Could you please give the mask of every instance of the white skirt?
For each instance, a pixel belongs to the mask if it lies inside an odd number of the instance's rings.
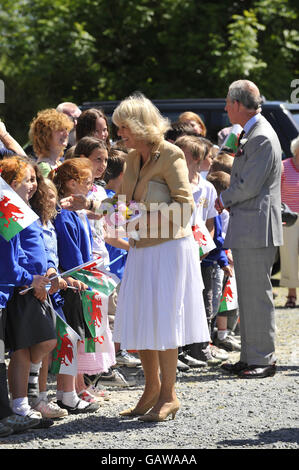
[[[130,248],[127,260],[118,298],[115,318],[113,340],[120,343],[122,349],[135,350],[163,350],[172,349],[189,344],[209,341],[210,339],[202,293],[204,287],[202,279],[198,247],[192,236],[184,238],[167,241],[155,246],[143,248]]]

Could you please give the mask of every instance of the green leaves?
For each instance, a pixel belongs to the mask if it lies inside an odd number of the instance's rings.
[[[298,74],[298,51],[299,47],[298,18],[298,8],[294,0],[247,0],[236,2],[225,0],[221,2],[201,2],[193,0],[2,0],[0,14],[1,45],[0,66],[0,78],[5,82],[6,102],[0,109],[9,129],[23,144],[26,140],[29,122],[39,109],[55,106],[61,101],[68,100],[80,103],[87,100],[120,99],[137,89],[142,91],[150,98],[201,97],[224,97],[230,81],[243,77],[256,81],[268,99],[288,99],[290,92],[290,83]]]

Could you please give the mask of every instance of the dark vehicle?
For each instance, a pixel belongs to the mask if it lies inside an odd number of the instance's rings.
[[[231,125],[225,110],[225,99],[175,99],[171,100],[152,100],[162,114],[168,117],[172,122],[177,120],[178,116],[185,111],[192,111],[198,114],[204,121],[208,131],[207,136],[213,143],[217,144],[217,133],[223,128]],[[299,104],[295,104],[278,101],[264,101],[262,108],[262,113],[272,126],[278,135],[283,152],[282,159],[287,158],[291,156],[290,149],[290,142],[299,135]],[[114,109],[118,105],[119,101],[101,101],[99,102],[85,102],[79,107],[83,110],[93,107],[102,109],[110,121]],[[117,139],[116,133],[113,125],[111,125],[113,139]]]

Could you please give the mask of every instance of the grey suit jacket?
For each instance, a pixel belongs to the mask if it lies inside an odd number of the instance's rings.
[[[228,189],[221,193],[222,200],[226,208],[230,208],[230,215],[227,233],[224,244],[225,248],[258,248],[272,246],[279,246],[283,244],[281,212],[281,194],[280,190],[281,176],[281,147],[277,135],[267,120],[261,115],[259,120],[252,127],[242,140],[233,164],[230,185]]]

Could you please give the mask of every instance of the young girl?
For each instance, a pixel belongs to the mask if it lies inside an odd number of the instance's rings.
[[[92,259],[92,236],[90,226],[87,217],[74,211],[69,211],[61,209],[54,220],[54,224],[57,236],[59,263],[63,272]],[[87,195],[93,183],[93,165],[88,159],[84,158],[67,160],[58,168],[50,173],[49,177],[54,183],[57,189],[59,198],[74,194],[80,194]],[[63,310],[67,322],[79,335],[83,340],[89,333],[84,321],[81,301],[80,296],[71,289],[68,289],[62,293],[64,300]],[[90,411],[96,411],[100,405],[91,396],[87,402],[85,395],[80,399],[74,388],[66,393],[59,388],[58,383],[57,397],[59,406],[66,409],[71,413]],[[86,289],[88,287],[82,283],[78,290]]]
[[[9,367],[9,386],[12,397],[12,408],[15,414],[41,419],[41,414],[35,411],[30,407],[28,399],[28,379],[31,366],[38,371],[42,360],[56,345],[56,334],[53,326],[51,306],[46,302],[47,294],[45,287],[49,280],[45,275],[49,276],[53,268],[49,262],[43,243],[41,230],[35,222],[20,232],[19,237],[20,242],[15,253],[15,263],[23,268],[23,273],[27,272],[28,281],[36,279],[39,283],[31,285],[35,288],[24,295],[19,295],[19,289],[15,289],[7,305],[6,347],[12,351]],[[31,169],[29,161],[16,157],[12,157],[1,162],[2,176],[7,182],[27,204],[32,190]],[[44,281],[40,282],[43,276]]]
[[[97,138],[87,136],[82,138],[75,147],[74,152],[74,158],[88,158],[91,162],[93,166],[93,184],[87,196],[91,200],[100,202],[107,197],[105,189],[102,186],[95,184],[94,180],[101,180],[106,171],[108,159],[108,151],[105,143]],[[102,353],[84,353],[82,346],[79,347],[78,364],[78,377],[77,386],[85,395],[89,392],[103,395],[100,387],[86,387],[83,376],[83,372],[89,376],[96,376],[99,374],[108,372],[115,363],[115,351],[110,328],[108,322],[106,326],[107,336],[107,345],[109,345],[109,351]],[[89,219],[93,238],[92,254],[94,258],[101,256],[104,261],[104,265],[108,265],[110,261],[109,254],[105,242],[105,232],[102,220],[93,219]],[[125,385],[125,382],[121,380],[114,380],[114,374],[112,374],[112,381],[116,384]],[[122,240],[112,240],[111,243],[122,243]],[[85,211],[78,212],[83,215]],[[110,298],[109,299],[109,305],[111,305]]]
[[[33,148],[36,155],[38,164],[42,175],[46,177],[53,168],[55,168],[61,164],[61,159],[67,146],[69,133],[73,129],[73,124],[67,115],[54,109],[44,109],[38,113],[36,117],[32,121],[30,125],[29,137],[33,144]]]
[[[43,178],[40,173],[37,165],[33,163],[32,170],[32,180],[36,182],[30,198],[30,204],[33,210],[38,214],[40,218],[38,222],[42,228],[46,248],[55,266],[56,272],[59,272],[59,266],[57,250],[57,241],[55,229],[51,221],[56,216],[57,196],[57,191],[54,183],[47,178]],[[41,413],[43,417],[50,418],[61,418],[68,415],[67,410],[60,408],[56,403],[48,400],[47,391],[47,385],[49,361],[51,357],[51,353],[43,359],[39,377],[39,394],[32,403],[33,408]],[[62,308],[63,300],[58,290],[66,289],[68,285],[65,279],[60,277],[53,281],[58,291],[51,296],[52,303],[55,310],[63,317],[63,313]],[[66,377],[66,381],[71,379]]]

